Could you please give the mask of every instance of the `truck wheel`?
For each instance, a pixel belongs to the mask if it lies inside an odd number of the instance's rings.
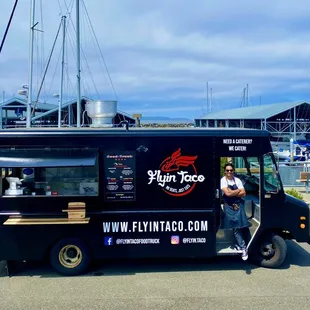
[[[81,240],[74,238],[67,238],[61,240],[55,244],[51,250],[50,255],[50,261],[53,268],[61,274],[68,276],[73,276],[81,274],[85,272],[88,268],[91,260],[91,256],[89,248]]]
[[[253,257],[254,262],[263,267],[270,268],[276,268],[280,266],[285,260],[287,251],[287,247],[286,243],[284,239],[278,235],[274,234],[270,234],[265,236],[260,240],[256,246],[255,254],[253,253]]]

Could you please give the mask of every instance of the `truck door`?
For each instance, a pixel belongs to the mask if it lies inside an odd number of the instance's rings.
[[[263,156],[263,173],[262,186],[263,190],[262,201],[262,222],[264,226],[274,226],[274,220],[271,219],[279,217],[281,218],[282,211],[282,207],[284,200],[284,191],[281,182],[280,178],[273,155],[268,153]]]

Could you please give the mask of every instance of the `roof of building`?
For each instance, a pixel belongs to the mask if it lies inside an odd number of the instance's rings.
[[[58,106],[57,104],[53,104],[38,102],[35,109],[36,110],[36,114],[32,119],[32,120],[36,120],[48,115],[50,115],[58,111]],[[3,108],[8,107],[17,103],[18,104],[22,105],[27,106],[27,100],[23,98],[15,97],[0,103],[0,108]],[[135,119],[129,114],[118,109],[117,112],[118,114],[126,117],[133,120]],[[69,101],[64,103],[63,102],[62,108],[65,108],[69,106],[69,105],[76,104],[76,99],[73,99]],[[82,96],[81,95],[81,100],[86,100],[84,101],[90,100],[88,97]],[[8,111],[12,115],[8,115],[9,117],[13,117],[12,112]],[[32,106],[33,108],[33,103]]]
[[[304,101],[299,101],[295,102],[288,102],[271,104],[239,108],[233,108],[226,110],[211,112],[200,118],[197,118],[197,120],[202,119],[208,120],[233,119],[267,119],[273,116],[295,107],[299,106],[303,104],[307,104],[310,105],[310,102]]]
[[[21,104],[26,106],[27,104],[27,100],[21,98],[15,97],[12,98],[6,101],[0,103],[0,107],[4,107],[15,103]],[[56,105],[52,104],[44,103],[40,102],[36,104],[36,110],[44,110],[48,111],[49,110],[55,108]]]
[[[49,115],[58,111],[58,104],[56,107],[56,104],[53,108],[41,114],[31,118],[33,119],[31,120],[36,120],[45,116]],[[67,102],[63,103],[62,108],[68,107],[69,105],[76,104],[76,99],[73,99]],[[81,100],[87,100],[89,99],[83,96],[82,95]]]
[[[54,106],[53,108],[32,118],[32,120],[36,120],[51,114],[57,112],[58,110],[58,106]],[[70,105],[76,104],[77,100],[75,99],[73,99],[67,102],[63,103],[62,108],[68,107]],[[127,117],[131,119],[133,119],[133,117],[127,113],[123,112],[124,111],[117,110],[117,114],[118,113]],[[82,95],[81,100],[89,100],[89,98],[83,96]]]

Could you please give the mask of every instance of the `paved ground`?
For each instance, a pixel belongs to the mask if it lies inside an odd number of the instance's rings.
[[[26,266],[10,278],[0,277],[0,293],[1,309],[63,309],[118,309],[137,310],[152,309],[156,310],[165,309],[260,309],[309,309],[310,301],[310,246],[306,244],[297,245],[294,241],[288,241],[288,257],[281,269],[269,269],[259,268],[243,261],[238,257],[220,258],[207,262],[149,262],[115,262],[96,269],[85,276],[77,277],[62,277],[53,272],[48,266]]]

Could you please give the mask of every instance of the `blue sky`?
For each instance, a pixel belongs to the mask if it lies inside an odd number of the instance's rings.
[[[196,118],[201,116],[207,111],[206,96],[206,81],[212,89],[214,110],[239,107],[244,87],[249,84],[250,105],[267,104],[285,101],[310,100],[310,0],[293,1],[285,0],[264,1],[196,0],[84,0],[89,15],[116,92],[116,97],[106,72],[102,58],[97,48],[82,2],[81,6],[82,84],[82,94],[95,99],[118,100],[118,108],[128,113],[141,113],[145,116],[160,116]],[[69,7],[70,14],[67,36],[65,98],[69,100],[75,96],[75,57],[74,53],[75,33],[73,28],[75,17],[74,5],[70,11],[73,0],[36,0],[38,29],[44,29],[44,34],[37,32],[35,42],[34,96],[36,96],[45,64],[49,55],[61,16],[66,13],[65,4]],[[0,92],[5,91],[6,100],[16,94],[21,85],[27,83],[29,22],[30,0],[24,0],[19,3],[4,47],[0,57]],[[40,100],[57,103],[52,94],[59,93],[60,69],[58,59],[62,48],[58,40]],[[0,21],[0,34],[2,38],[14,1],[5,0],[1,2]]]

